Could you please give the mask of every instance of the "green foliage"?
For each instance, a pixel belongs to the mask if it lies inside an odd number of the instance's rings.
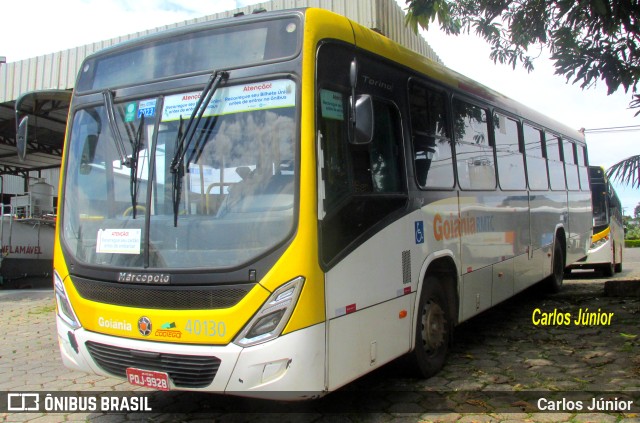
[[[640,246],[640,240],[636,239],[632,240],[625,240],[625,248],[639,248]]]
[[[557,72],[583,88],[591,86],[600,79],[606,83],[610,94],[622,87],[627,93],[630,88],[635,94],[640,74],[640,8],[637,0],[526,0],[516,1],[494,0],[406,0],[407,8],[406,23],[417,32],[419,26],[426,29],[436,18],[444,31],[449,34],[469,33],[473,30],[491,45],[490,57],[494,62],[507,63],[515,67],[519,62],[529,71],[533,69],[534,56],[529,53],[532,47],[548,47]],[[634,95],[631,107],[640,107],[640,96]]]
[[[640,155],[636,155],[627,158],[611,166],[606,172],[608,177],[612,179],[617,180],[621,183],[628,185],[631,184],[632,187],[640,187]],[[638,205],[634,210],[634,217],[638,217],[640,210]]]
[[[640,240],[640,227],[636,226],[629,228],[626,233],[625,238],[627,240]]]

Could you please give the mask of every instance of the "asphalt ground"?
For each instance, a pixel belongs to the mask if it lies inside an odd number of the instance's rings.
[[[234,422],[252,421],[297,422],[593,422],[640,422],[640,299],[637,295],[605,296],[605,283],[610,280],[640,283],[640,249],[626,249],[623,272],[612,278],[603,278],[598,272],[574,271],[559,294],[549,295],[530,289],[460,325],[456,330],[455,341],[445,367],[437,376],[427,380],[415,379],[404,360],[398,360],[319,400],[291,403],[265,401],[188,392],[157,392],[131,386],[126,381],[68,370],[60,362],[55,329],[55,306],[52,289],[0,291],[0,411],[0,422],[54,422],[65,421],[117,422],[130,421],[199,421]],[[21,394],[36,394],[40,402],[39,409],[56,411],[19,412],[20,402],[33,400]],[[575,324],[576,318],[594,313],[599,318],[596,324]],[[100,407],[103,396],[111,406]],[[595,400],[596,409],[589,410]],[[46,400],[51,407],[42,407]],[[74,407],[81,412],[70,412]]]

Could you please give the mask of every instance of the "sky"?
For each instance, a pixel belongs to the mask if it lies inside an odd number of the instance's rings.
[[[0,27],[0,56],[11,62],[50,53],[131,33],[257,3],[253,0],[67,0],[60,1],[41,0],[2,1],[3,23]],[[566,82],[565,78],[554,74],[554,68],[545,51],[534,61],[535,70],[529,74],[521,66],[514,69],[508,65],[496,65],[489,59],[490,47],[483,40],[471,35],[448,36],[440,32],[435,25],[423,34],[446,66],[555,119],[577,129],[590,129],[640,125],[640,116],[634,117],[635,111],[628,109],[632,94],[621,91],[608,96],[604,81],[586,90]],[[586,133],[590,164],[608,167],[625,158],[640,153],[640,130],[631,131],[592,133]],[[634,189],[615,183],[615,188],[622,201],[626,214],[632,215],[635,207],[640,203],[640,189]],[[405,0],[396,0],[401,7],[405,7]]]

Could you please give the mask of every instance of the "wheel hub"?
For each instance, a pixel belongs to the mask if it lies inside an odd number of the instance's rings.
[[[434,350],[444,343],[446,331],[446,320],[444,311],[437,303],[429,302],[424,309],[422,320],[422,334],[424,345],[427,350]]]

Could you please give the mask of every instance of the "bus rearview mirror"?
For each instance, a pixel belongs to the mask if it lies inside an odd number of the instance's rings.
[[[362,145],[370,143],[372,141],[374,134],[374,110],[372,98],[368,95],[360,95],[355,99],[354,126],[350,140],[352,144]]]
[[[17,128],[16,135],[16,142],[17,154],[21,162],[25,160],[28,141],[28,126],[29,116],[24,116],[20,121]]]

